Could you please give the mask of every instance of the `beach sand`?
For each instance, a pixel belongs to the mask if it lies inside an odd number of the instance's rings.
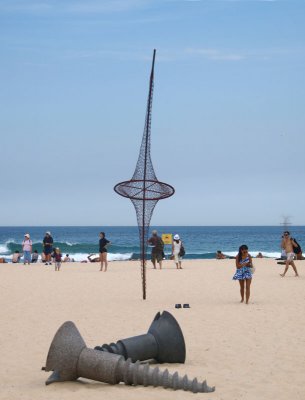
[[[28,266],[7,264],[0,264],[0,341],[1,345],[0,366],[0,399],[32,400],[129,399],[185,399],[189,398],[216,399],[251,399],[305,400],[305,329],[304,316],[305,294],[305,261],[296,261],[301,278],[295,278],[291,269],[285,278],[278,276],[284,267],[269,259],[255,260],[256,268],[249,305],[240,304],[238,283],[231,280],[235,271],[234,260],[184,260],[183,270],[176,270],[172,261],[165,261],[163,270],[152,270],[150,264],[147,273],[147,301],[142,300],[140,271],[138,261],[110,262],[108,273],[98,272],[99,264],[64,263],[60,272],[54,272],[54,266],[45,267],[41,264]],[[215,393],[195,394],[167,389],[147,387],[132,387],[122,384],[114,386],[82,379],[78,382],[67,382],[44,386],[49,373],[42,371],[50,344],[56,331],[62,323],[68,320],[74,321],[89,348],[146,332],[155,314],[164,310],[171,312],[179,322],[185,337],[187,354],[186,363],[162,365],[171,372],[176,370],[181,374],[187,373],[190,378],[206,379],[210,386],[216,385]],[[191,309],[174,309],[175,303],[190,303]]]

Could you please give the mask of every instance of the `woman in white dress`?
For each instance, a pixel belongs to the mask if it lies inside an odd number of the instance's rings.
[[[174,260],[176,264],[177,269],[182,269],[182,258],[180,255],[180,251],[182,246],[182,242],[178,234],[176,234],[175,236],[174,234],[174,239],[172,245],[172,253]]]

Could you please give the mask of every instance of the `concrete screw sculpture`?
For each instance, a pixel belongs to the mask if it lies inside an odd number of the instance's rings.
[[[47,385],[55,382],[72,381],[82,377],[111,384],[116,384],[123,381],[126,385],[161,386],[178,390],[190,391],[194,393],[201,392],[212,392],[216,389],[207,385],[206,381],[200,383],[197,379],[189,380],[186,374],[182,379],[177,372],[171,374],[166,370],[162,372],[158,367],[152,368],[147,364],[133,363],[128,359],[126,362],[123,356],[87,348],[85,343],[73,322],[67,321],[60,327],[55,335],[50,347],[47,358],[45,371],[54,371],[46,382]]]
[[[142,335],[119,340],[117,343],[105,344],[95,347],[96,350],[122,355],[126,359],[130,358],[132,362],[154,359],[159,363],[184,363],[186,355],[185,344],[184,338],[180,326],[174,317],[169,312],[165,311],[161,314],[157,313],[147,333]]]

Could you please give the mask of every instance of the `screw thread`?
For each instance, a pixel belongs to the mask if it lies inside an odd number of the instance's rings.
[[[95,350],[107,352],[115,354],[121,354],[119,349],[118,345],[114,343],[109,343],[111,344],[103,344],[102,346],[98,346],[94,347]]]
[[[138,361],[134,364],[129,358],[127,361],[123,360],[119,361],[118,375],[119,381],[123,381],[127,385],[138,385],[171,388],[174,390],[180,390],[189,391],[195,393],[215,392],[215,387],[209,387],[205,379],[203,382],[198,382],[197,378],[192,379],[188,379],[187,375],[180,377],[178,373],[170,374],[168,370],[160,371],[158,367],[152,367],[148,364],[142,364]]]

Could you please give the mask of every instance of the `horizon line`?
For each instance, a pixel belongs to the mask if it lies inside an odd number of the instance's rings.
[[[44,228],[51,227],[55,228],[66,227],[90,227],[94,228],[107,227],[134,227],[138,228],[138,225],[0,225],[0,228],[19,228],[23,227],[40,228]],[[281,223],[277,225],[152,225],[149,227],[281,227],[286,228],[286,226]],[[294,225],[290,223],[288,227],[305,227],[305,225],[299,224]]]

